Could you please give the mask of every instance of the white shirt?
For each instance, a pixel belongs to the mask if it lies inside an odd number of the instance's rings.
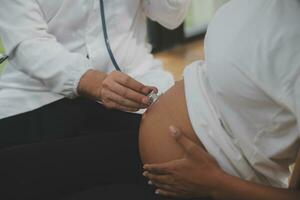
[[[0,79],[0,119],[32,110],[65,97],[75,98],[79,80],[86,71],[93,68],[108,73],[114,70],[105,46],[102,32],[99,0],[2,0],[0,8],[0,35],[3,40],[6,51],[11,57],[4,73]],[[150,48],[146,42],[146,16],[171,29],[177,27],[183,20],[189,4],[190,0],[105,0],[107,27],[112,48],[115,56],[123,71],[143,83],[156,86],[162,91],[168,89],[173,83],[173,77],[168,73],[163,71],[161,62],[154,59],[150,52]]]
[[[286,187],[290,173],[289,165],[295,162],[297,152],[300,146],[300,25],[300,1],[296,0],[232,0],[219,10],[209,27],[205,43],[206,60],[203,64],[198,62],[191,65],[185,72],[186,93],[190,117],[197,134],[208,150],[219,162],[226,171],[233,175],[239,176],[245,179],[273,186]],[[219,119],[224,123],[224,129],[220,124]]]

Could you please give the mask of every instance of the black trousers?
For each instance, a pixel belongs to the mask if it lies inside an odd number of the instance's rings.
[[[16,145],[20,145],[53,141],[60,139],[95,134],[101,134],[107,132],[131,132],[137,134],[139,127],[140,116],[135,114],[131,114],[123,112],[105,109],[102,105],[92,101],[80,98],[73,100],[67,99],[63,99],[33,111],[8,118],[0,120],[0,148],[10,147]]]
[[[50,199],[73,200],[88,200],[99,199],[103,200],[136,199],[152,200],[163,199],[155,195],[153,189],[146,184],[146,180],[141,176],[142,170],[138,150],[138,132],[140,119],[139,115],[109,110],[94,102],[80,98],[75,100],[64,99],[31,112],[1,120],[0,121],[0,199],[9,200],[45,200]]]

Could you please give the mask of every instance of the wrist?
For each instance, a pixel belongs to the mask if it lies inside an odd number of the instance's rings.
[[[90,69],[82,76],[79,82],[77,90],[79,95],[94,99],[95,100],[101,100],[101,95],[102,84],[104,80],[107,76],[107,74],[96,70]]]
[[[232,176],[231,176],[225,172],[220,170],[218,173],[216,173],[213,189],[210,194],[210,196],[214,199],[218,200],[223,199],[223,192],[227,185],[231,182]]]

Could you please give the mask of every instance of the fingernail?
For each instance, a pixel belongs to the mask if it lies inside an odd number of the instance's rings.
[[[178,137],[180,134],[179,130],[173,126],[170,126],[169,128],[170,132],[173,137]]]
[[[148,181],[148,185],[153,185],[152,181]]]
[[[146,163],[143,167],[143,169],[147,169],[148,167],[148,165]]]
[[[158,189],[157,191],[156,189],[155,194],[159,195],[160,193]]]
[[[143,176],[147,177],[148,172],[147,174],[147,172],[143,172]]]
[[[158,93],[158,89],[155,87],[153,87],[152,86],[151,91],[155,91],[153,92]]]

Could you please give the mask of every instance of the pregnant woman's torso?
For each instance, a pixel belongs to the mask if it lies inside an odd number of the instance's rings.
[[[140,151],[141,157],[144,163],[160,163],[170,161],[176,159],[182,158],[184,155],[182,150],[176,142],[169,133],[169,126],[173,125],[180,129],[187,137],[195,142],[201,146],[202,145],[195,133],[191,124],[188,113],[187,108],[185,97],[184,86],[184,82],[180,81],[175,84],[172,88],[160,97],[158,101],[151,106],[144,115],[141,123],[139,139]]]

